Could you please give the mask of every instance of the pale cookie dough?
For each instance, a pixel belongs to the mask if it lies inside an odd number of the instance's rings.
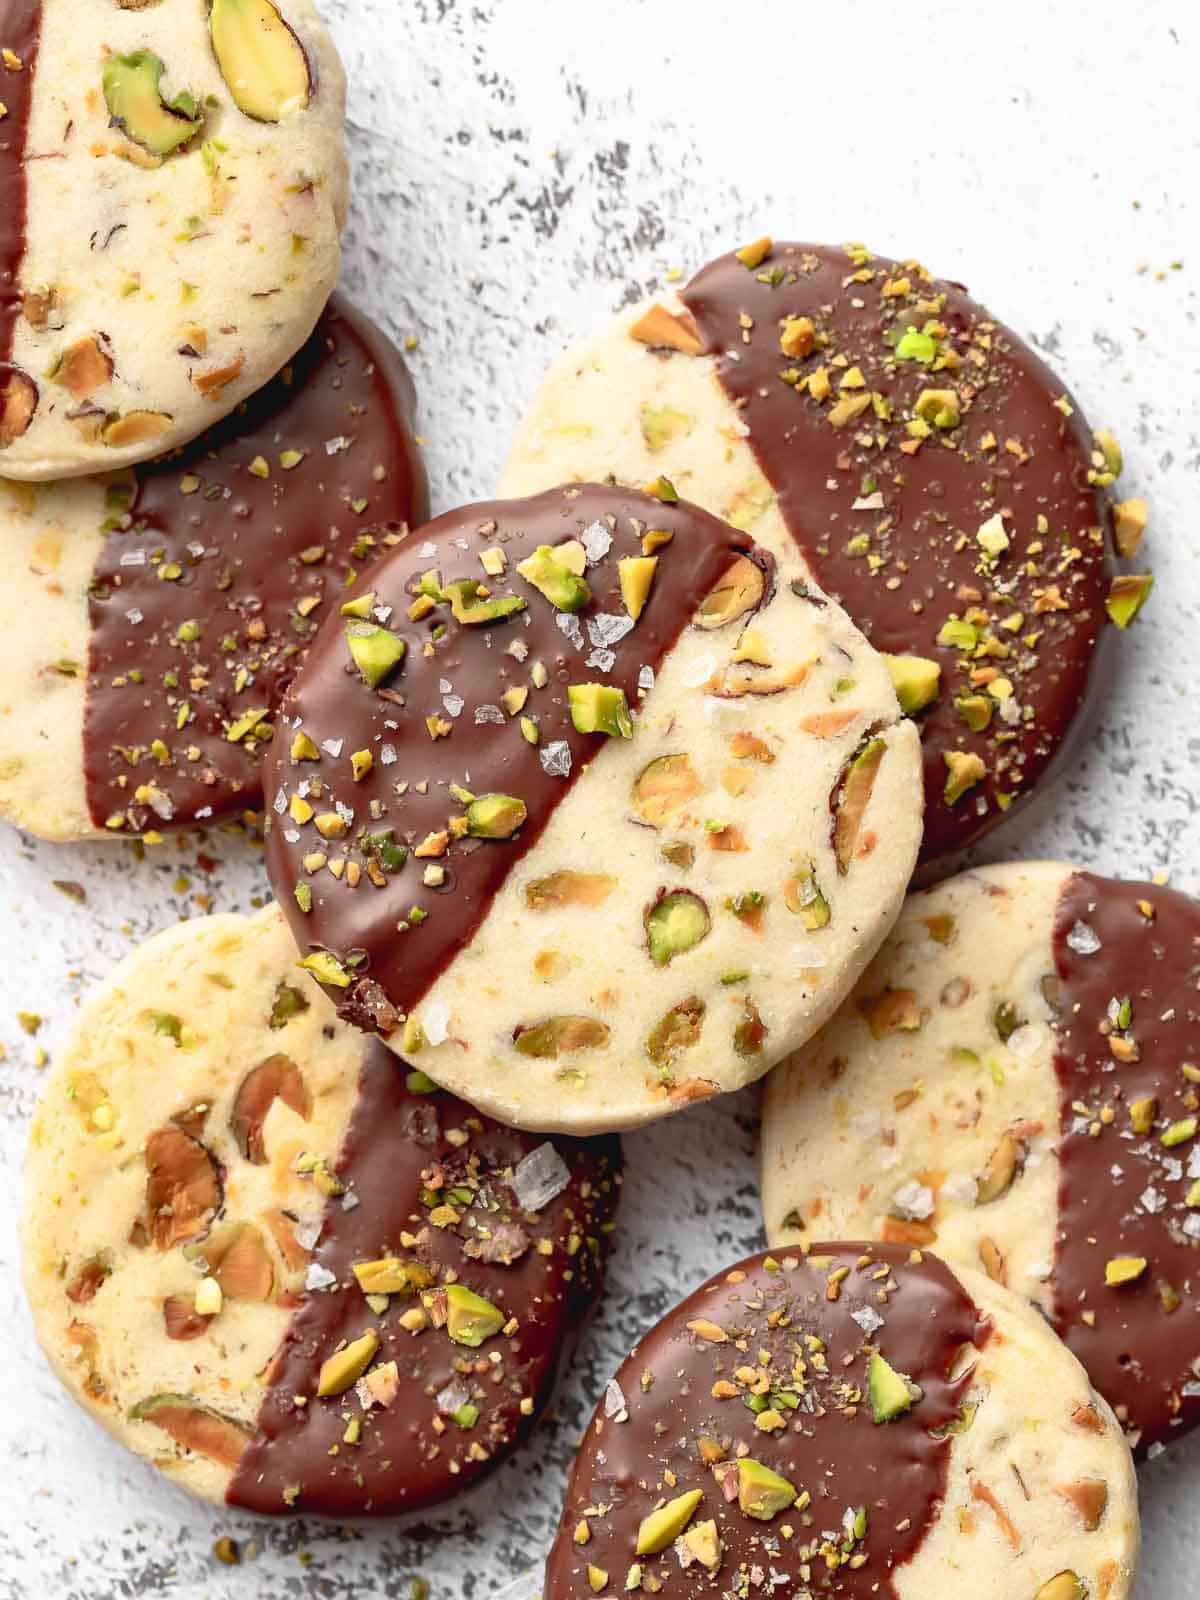
[[[0,816],[33,834],[56,841],[154,834],[246,814],[261,801],[260,763],[280,698],[322,613],[361,565],[428,514],[424,475],[411,430],[412,384],[399,354],[384,334],[337,295],[310,338],[279,376],[179,455],[115,474],[36,485],[0,478],[0,545],[6,552],[6,580],[0,595]]]
[[[25,481],[94,473],[146,459],[189,441],[262,386],[306,340],[337,279],[349,184],[344,145],[345,78],[334,46],[311,0],[162,0],[148,6],[109,0],[44,0],[26,7],[0,6],[0,47],[6,49],[0,96],[8,105],[0,167],[5,204],[0,220],[0,474]]]
[[[620,1170],[617,1141],[539,1141],[484,1120],[338,1019],[303,974],[284,921],[273,906],[253,916],[222,915],[178,925],[134,951],[86,1006],[53,1072],[31,1129],[23,1226],[25,1283],[38,1335],[56,1374],[74,1398],[126,1446],[198,1496],[267,1513],[392,1514],[456,1496],[520,1443],[548,1396],[560,1347],[598,1292]]]
[[[1061,1332],[1142,1452],[1154,1453],[1200,1419],[1200,1350],[1194,1289],[1200,1217],[1194,954],[1200,935],[1200,906],[1167,888],[1105,880],[1057,863],[1019,863],[976,869],[910,898],[895,928],[834,1021],[771,1076],[763,1103],[762,1202],[768,1238],[776,1247],[841,1234],[906,1242],[981,1270],[1034,1302]]]
[[[1102,647],[1133,620],[1152,586],[1150,573],[1110,575],[1110,487],[1123,467],[1118,443],[1104,429],[1093,435],[1076,400],[1029,346],[954,283],[859,247],[761,241],[704,266],[687,285],[622,312],[607,328],[572,348],[550,369],[518,432],[500,492],[519,495],[572,479],[640,484],[662,472],[689,499],[740,527],[777,554],[790,548],[891,663],[902,705],[921,732],[926,796],[922,863],[954,857],[1048,781],[1099,688]],[[1121,556],[1134,555],[1146,521],[1143,501],[1115,507],[1115,543]]]
[[[646,1335],[611,1381],[581,1444],[542,1589],[544,1600],[575,1600],[630,1591],[672,1596],[702,1593],[827,1592],[853,1600],[956,1600],[966,1589],[980,1600],[1123,1600],[1132,1593],[1140,1545],[1132,1462],[1114,1417],[1075,1360],[1026,1302],[977,1273],[897,1245],[815,1244],[811,1254],[758,1255],[711,1279]]]
[[[595,485],[467,507],[436,519],[372,571],[318,637],[287,698],[264,778],[269,811],[268,871],[309,965],[348,1019],[379,1034],[446,1087],[514,1126],[584,1133],[629,1128],[754,1080],[828,1018],[890,927],[911,872],[920,833],[919,754],[912,724],[900,718],[886,667],[840,610],[806,582],[798,561],[773,562],[732,528],[676,500]]]

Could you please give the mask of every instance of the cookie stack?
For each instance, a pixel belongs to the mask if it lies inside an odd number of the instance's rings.
[[[1117,565],[1136,556],[1145,507],[1114,498],[1121,456],[1034,353],[954,284],[865,250],[755,240],[566,353],[534,399],[495,499],[428,517],[402,358],[334,289],[345,208],[342,71],[308,0],[173,0],[88,13],[46,2],[10,28],[0,238],[0,511],[13,557],[2,643],[0,811],[46,839],[145,838],[231,816],[262,815],[275,904],[253,916],[209,916],[152,937],[87,1002],[31,1130],[24,1229],[26,1285],[40,1339],[61,1382],[122,1442],[199,1496],[267,1514],[392,1515],[445,1503],[519,1448],[548,1399],[558,1355],[600,1293],[621,1178],[617,1135],[764,1077],[762,1193],[769,1252],[721,1269],[637,1344],[584,1433],[544,1580],[547,1599],[620,1593],[950,1596],[968,1574],[986,1596],[1118,1600],[1132,1593],[1138,1541],[1133,1451],[1155,1453],[1198,1417],[1192,1265],[1200,1226],[1200,1068],[1190,1060],[1200,912],[1178,893],[1045,863],[953,869],[1051,782],[1153,580]]]

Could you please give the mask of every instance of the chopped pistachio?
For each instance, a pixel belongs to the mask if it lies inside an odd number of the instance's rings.
[[[323,1362],[318,1379],[317,1394],[321,1397],[338,1395],[350,1388],[366,1371],[379,1348],[379,1337],[373,1328],[369,1330]]]

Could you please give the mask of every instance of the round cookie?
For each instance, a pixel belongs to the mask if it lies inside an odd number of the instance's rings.
[[[0,474],[29,481],[103,472],[187,443],[264,385],[308,338],[337,279],[348,186],[344,139],[345,79],[334,45],[309,0],[14,0],[0,0],[0,98],[6,107],[0,150]]]
[[[259,764],[273,714],[318,620],[362,567],[428,513],[424,475],[411,434],[412,383],[391,340],[347,304],[335,298],[304,348],[273,382],[181,454],[116,475],[37,485],[0,481],[0,530],[8,557],[0,621],[0,815],[37,835],[56,840],[131,834],[205,822],[260,803]]]
[[[952,1600],[966,1584],[982,1600],[1119,1600],[1131,1594],[1140,1538],[1133,1467],[1114,1418],[1078,1364],[1026,1302],[970,1270],[953,1273],[940,1261],[900,1246],[817,1244],[808,1257],[758,1255],[709,1280],[644,1336],[609,1385],[581,1445],[545,1574],[543,1600],[585,1600],[596,1594],[835,1594],[849,1600]]]
[[[445,1094],[337,1017],[297,969],[295,948],[275,906],[253,916],[217,915],[158,934],[128,958],[86,1006],[48,1084],[31,1132],[23,1229],[25,1282],[38,1334],[54,1369],[73,1397],[123,1443],[199,1496],[264,1513],[311,1512],[343,1518],[433,1506],[463,1491],[522,1442],[548,1396],[559,1352],[599,1291],[620,1176],[617,1141],[537,1140],[498,1125]]]
[[[1107,614],[1126,627],[1150,588],[1148,576],[1110,577],[1106,556],[1107,488],[1120,468],[1120,453],[1110,435],[1092,436],[1073,400],[1033,351],[954,284],[868,252],[766,241],[706,266],[683,291],[627,310],[603,332],[569,351],[551,370],[520,430],[500,490],[521,495],[554,483],[608,476],[636,484],[664,472],[683,495],[739,526],[776,554],[798,548],[815,577],[892,661],[903,706],[917,718],[923,742],[926,800],[923,861],[945,857],[982,835],[1039,782],[1076,721],[1091,683]],[[1133,553],[1144,522],[1145,504],[1130,500],[1116,519],[1122,553]]]
[[[595,1133],[636,1125],[756,1078],[829,1016],[891,925],[914,861],[920,830],[919,754],[913,726],[899,716],[887,669],[838,607],[730,527],[678,500],[664,483],[666,499],[595,485],[468,507],[437,518],[370,573],[318,636],[286,699],[266,771],[268,873],[309,965],[349,1021],[377,1032],[446,1087],[515,1126]]]
[[[910,898],[893,933],[833,1022],[772,1076],[764,1099],[761,1184],[768,1239],[780,1246],[839,1231],[932,1247],[952,1262],[978,1267],[1033,1301],[1053,1323],[1116,1412],[1139,1453],[1153,1453],[1200,1420],[1197,1243],[1200,1238],[1199,1068],[1194,1060],[1196,950],[1200,944],[1200,906],[1178,893],[1153,884],[1117,882],[1051,862],[979,868]]]

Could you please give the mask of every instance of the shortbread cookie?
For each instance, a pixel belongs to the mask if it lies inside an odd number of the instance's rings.
[[[324,611],[335,608],[345,585],[427,511],[425,480],[410,430],[413,387],[400,357],[386,336],[346,304],[334,300],[308,344],[272,383],[180,456],[113,476],[36,485],[0,481],[0,537],[8,554],[0,628],[0,815],[51,840],[132,834],[211,820],[259,804],[259,763],[281,695]]]
[[[266,1513],[389,1514],[442,1502],[466,1489],[521,1442],[548,1396],[559,1351],[599,1290],[619,1179],[617,1141],[537,1140],[481,1117],[338,1019],[301,971],[285,923],[274,906],[252,917],[212,916],[159,934],[130,956],[86,1007],[48,1085],[31,1133],[24,1226],[25,1280],[38,1334],[57,1375],[80,1403],[128,1447],[202,1497]]]
[[[1139,1541],[1135,1482],[1128,1452],[1108,1406],[1091,1390],[1084,1371],[1027,1303],[978,1274],[894,1245],[815,1244],[810,1255],[756,1256],[711,1279],[645,1336],[609,1384],[581,1446],[545,1575],[544,1600],[589,1600],[593,1595],[828,1594],[851,1600],[954,1600],[967,1588],[979,1600],[1119,1600],[1131,1593]]]
[[[269,874],[309,966],[349,1020],[377,1032],[446,1087],[515,1126],[593,1133],[635,1125],[754,1079],[828,1017],[892,924],[916,854],[920,828],[919,754],[912,725],[900,718],[886,667],[836,606],[737,532],[659,486],[666,498],[594,486],[469,507],[439,517],[373,571],[321,630],[287,697],[266,769]]]
[[[772,1076],[764,1102],[763,1199],[768,1237],[776,1246],[841,1232],[930,1246],[1029,1297],[1050,1318],[1108,1400],[1140,1452],[1153,1451],[1200,1420],[1197,1270],[1200,1235],[1200,1074],[1195,1043],[1200,906],[1162,886],[1108,880],[1058,864],[1022,863],[978,869],[910,898],[895,930],[834,1022]]]
[[[1110,435],[1092,435],[1064,387],[1031,350],[954,284],[868,252],[762,242],[705,267],[681,293],[630,309],[599,335],[568,352],[547,377],[517,438],[500,492],[519,495],[576,478],[638,483],[664,472],[685,496],[739,526],[775,553],[798,548],[816,578],[892,661],[902,705],[916,717],[924,748],[926,815],[923,860],[944,857],[982,834],[1040,781],[1081,711],[1108,616],[1125,628],[1148,591],[1149,576],[1110,578],[1106,561],[1107,489],[1122,463]],[[1144,522],[1144,504],[1124,503],[1117,523],[1123,553],[1133,553]]]
[[[348,193],[343,123],[346,83],[334,46],[310,0],[5,0],[0,6],[0,195],[0,473],[20,480],[50,479],[104,471],[148,458],[190,441],[261,387],[305,343],[336,281]]]

